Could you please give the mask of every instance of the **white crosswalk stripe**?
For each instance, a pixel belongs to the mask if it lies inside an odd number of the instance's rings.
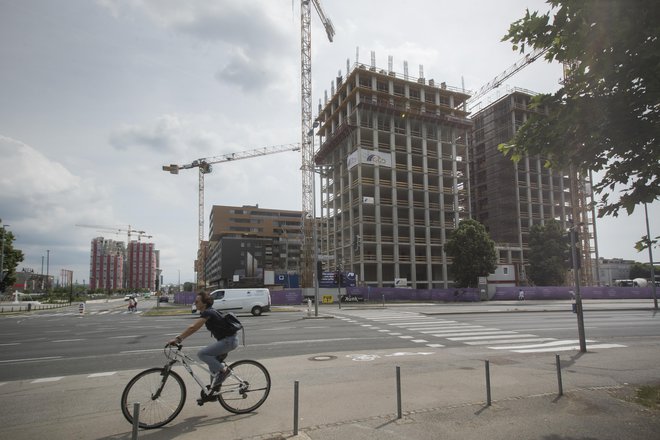
[[[367,329],[373,329],[381,333],[396,337],[433,348],[442,348],[443,344],[416,337],[415,334],[421,334],[425,337],[432,337],[473,346],[484,346],[489,349],[498,350],[504,350],[517,353],[537,353],[580,350],[579,341],[571,339],[561,340],[549,337],[541,337],[531,333],[500,329],[496,327],[477,325],[439,318],[434,318],[414,312],[402,311],[393,311],[350,310],[341,312],[350,316],[337,316],[346,322],[355,323]],[[590,349],[622,348],[627,346],[614,343],[606,344],[593,340],[587,340]],[[359,320],[364,319],[378,323],[381,327],[365,324]],[[392,330],[386,329],[391,326]]]

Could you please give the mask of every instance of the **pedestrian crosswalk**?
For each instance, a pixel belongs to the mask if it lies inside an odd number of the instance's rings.
[[[41,312],[28,315],[30,317],[53,317],[76,316],[106,315],[137,315],[142,314],[143,311],[139,310],[134,312],[125,310],[109,310],[89,311],[82,314],[78,311]],[[8,317],[15,318],[25,318],[26,315],[18,315],[8,315]]]
[[[518,353],[536,353],[580,350],[579,341],[574,339],[560,339],[549,337],[542,337],[532,333],[500,329],[496,327],[476,325],[451,319],[430,316],[415,312],[407,311],[365,310],[346,310],[336,317],[350,323],[354,323],[368,329],[434,348],[444,347],[448,343],[459,343],[472,346],[480,346],[495,350],[503,350]],[[613,343],[600,343],[595,340],[588,339],[589,349],[601,349],[627,347],[624,345]],[[364,324],[362,320],[370,321],[370,324]]]

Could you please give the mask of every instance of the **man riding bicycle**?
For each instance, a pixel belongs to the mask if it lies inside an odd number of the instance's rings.
[[[228,372],[226,364],[222,362],[228,353],[239,346],[238,332],[230,333],[223,324],[223,314],[212,308],[214,301],[208,292],[199,292],[195,299],[195,304],[200,314],[200,318],[198,319],[186,329],[173,339],[168,342],[169,345],[180,345],[184,339],[193,334],[204,325],[212,334],[216,341],[199,350],[198,355],[199,359],[207,363],[212,374],[211,385],[211,390],[218,391]]]

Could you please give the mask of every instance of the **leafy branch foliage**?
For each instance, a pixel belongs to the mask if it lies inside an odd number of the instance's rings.
[[[553,94],[540,95],[534,99],[534,105],[547,107],[549,114],[531,117],[510,143],[501,145],[500,149],[516,160],[526,154],[540,154],[548,160],[547,166],[567,170],[570,164],[580,171],[597,171],[603,177],[593,187],[600,196],[599,216],[617,215],[623,207],[630,215],[640,203],[651,203],[660,197],[660,68],[660,9],[657,0],[564,0],[548,0],[551,10],[545,14],[527,11],[523,18],[513,23],[503,40],[512,42],[514,50],[524,52],[527,47],[547,49],[545,60],[561,62],[571,66],[562,88]]]

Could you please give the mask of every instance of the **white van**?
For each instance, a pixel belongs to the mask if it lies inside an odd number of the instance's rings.
[[[265,288],[242,288],[238,289],[219,289],[209,293],[214,300],[213,308],[220,311],[230,311],[234,313],[249,312],[254,316],[258,316],[265,312],[270,312],[271,300],[269,289]],[[192,306],[192,314],[197,312],[195,303]]]

